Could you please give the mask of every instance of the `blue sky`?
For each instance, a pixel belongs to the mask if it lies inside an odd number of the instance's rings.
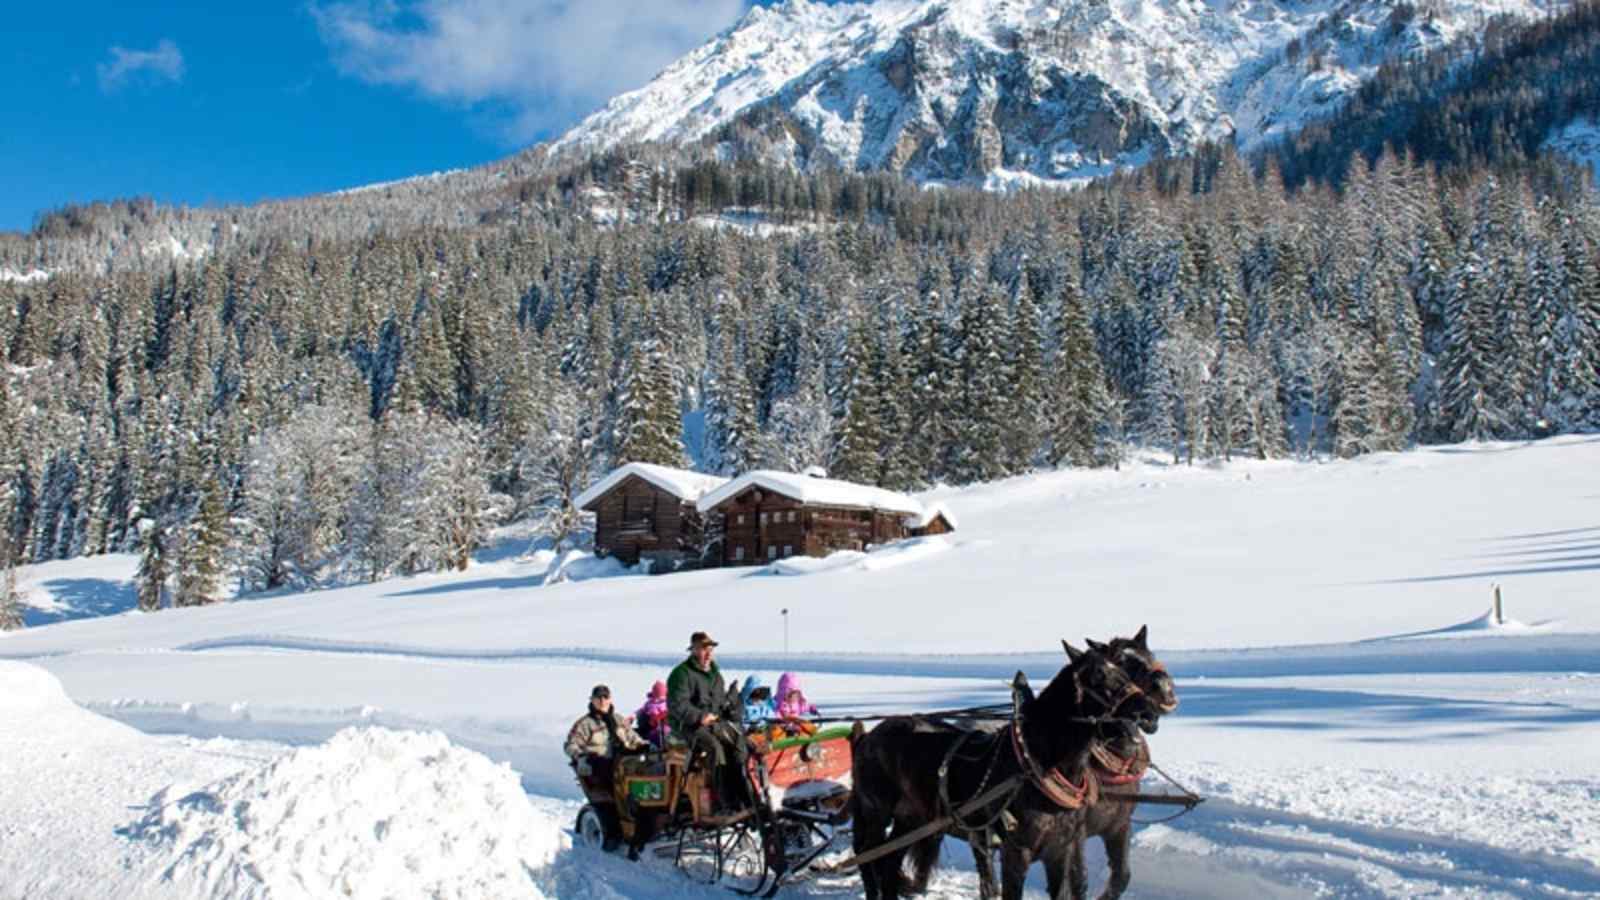
[[[140,195],[185,204],[244,202],[308,194],[487,162],[559,132],[615,94],[645,84],[658,69],[737,20],[748,0],[313,0],[309,3],[65,2],[15,3],[5,14],[0,62],[0,230],[27,229],[36,213],[72,202]]]

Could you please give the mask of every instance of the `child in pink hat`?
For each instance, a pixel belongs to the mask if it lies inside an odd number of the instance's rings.
[[[644,703],[635,714],[636,728],[641,736],[659,748],[665,746],[670,728],[667,723],[667,687],[664,681],[657,680],[652,686],[647,695]]]

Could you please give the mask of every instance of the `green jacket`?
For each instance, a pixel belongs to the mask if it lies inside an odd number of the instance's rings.
[[[700,726],[700,720],[707,714],[714,714],[723,719],[742,722],[742,709],[736,695],[730,695],[719,668],[713,659],[709,671],[702,671],[690,657],[673,669],[668,678],[668,721],[673,732],[685,739]]]

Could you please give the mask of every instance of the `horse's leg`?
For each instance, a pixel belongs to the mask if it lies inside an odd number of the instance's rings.
[[[1127,888],[1131,880],[1131,873],[1128,863],[1131,832],[1131,824],[1123,821],[1118,828],[1102,835],[1102,839],[1110,871],[1108,881],[1098,900],[1117,900]]]
[[[868,811],[867,804],[857,802],[853,811],[852,848],[855,855],[859,855],[881,845],[884,841],[885,823],[882,818]],[[871,862],[859,867],[858,871],[862,880],[864,896],[869,900],[879,900],[881,894],[877,870],[878,862]]]
[[[1002,851],[1002,900],[1022,900],[1027,872],[1031,865],[1034,855],[1032,849],[1024,847],[1013,840],[1008,840]]]
[[[903,867],[909,848],[903,847],[882,857],[877,864],[882,900],[896,900],[906,894],[907,888]],[[914,829],[904,827],[897,821],[889,833],[887,840],[892,842],[901,838]]]
[[[1047,895],[1053,900],[1068,900],[1070,894],[1073,900],[1081,900],[1081,894],[1075,892],[1078,886],[1070,881],[1069,872],[1073,858],[1081,851],[1081,840],[1074,839],[1070,838],[1065,840],[1059,838],[1046,844],[1041,855],[1041,860],[1046,870],[1047,884]]]
[[[1069,866],[1068,880],[1073,900],[1085,900],[1088,890],[1088,882],[1084,852],[1087,836],[1074,841]]]
[[[987,832],[970,837],[969,842],[974,858],[975,868],[979,882],[979,900],[993,900],[997,895],[997,887],[994,873],[993,850],[989,845]]]

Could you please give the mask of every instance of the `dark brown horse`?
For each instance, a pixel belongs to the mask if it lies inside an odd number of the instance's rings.
[[[1117,900],[1131,881],[1129,851],[1135,802],[1104,797],[1084,817],[1084,838],[1100,836],[1111,873],[1099,900]],[[1152,701],[1144,707],[1155,715],[1139,723],[1141,731],[1154,734],[1159,725],[1159,716],[1175,711],[1179,703],[1172,677],[1148,649],[1146,629],[1142,628],[1132,641],[1113,640],[1108,649]],[[1103,786],[1117,793],[1136,793],[1139,781],[1149,763],[1148,746],[1138,732],[1125,731],[1109,735],[1092,749],[1096,774]],[[1075,899],[1087,894],[1087,874],[1083,856],[1083,841],[1079,841],[1073,856],[1069,878]]]
[[[1104,790],[1136,794],[1139,779],[1148,763],[1148,748],[1140,732],[1154,734],[1159,727],[1159,717],[1176,710],[1179,702],[1171,676],[1148,648],[1147,629],[1142,627],[1133,639],[1116,638],[1107,646],[1088,641],[1089,648],[1116,661],[1142,691],[1139,698],[1124,709],[1133,715],[1138,728],[1128,727],[1125,719],[1100,725],[1091,748],[1091,771]],[[1098,900],[1117,900],[1131,881],[1129,849],[1135,803],[1104,796],[1081,812],[1081,835],[1072,842],[1068,884],[1072,900],[1082,900],[1087,896],[1088,878],[1082,850],[1088,837],[1101,837],[1111,875]],[[1034,815],[1079,817],[1078,812],[1062,810],[1052,804],[1025,802],[1020,807]],[[987,847],[973,846],[981,882],[992,883],[991,854]],[[1066,834],[1067,825],[1032,824],[1033,832]]]
[[[1090,768],[1103,788],[1133,794],[1149,760],[1149,749],[1140,733],[1154,734],[1160,726],[1160,717],[1178,708],[1178,692],[1164,665],[1149,651],[1148,629],[1142,627],[1132,638],[1115,638],[1109,645],[1088,641],[1089,648],[1117,662],[1139,689],[1139,694],[1121,707],[1124,717],[1097,723],[1090,749]],[[1134,803],[1103,797],[1081,810],[1064,810],[1034,789],[1018,799],[1004,821],[1020,828],[1019,835],[1057,834],[1072,844],[1067,886],[1075,900],[1088,893],[1088,876],[1083,860],[1083,840],[1099,836],[1112,874],[1101,900],[1113,900],[1123,893],[1132,877],[1128,864],[1128,846],[1133,833]],[[948,834],[969,841],[977,870],[979,896],[986,900],[995,896],[994,856],[989,833],[976,834],[954,829]],[[913,878],[907,892],[922,893],[926,888],[939,847],[937,839],[912,854]],[[1082,818],[1081,836],[1072,829],[1072,822],[1035,822],[1028,819],[1040,816]]]
[[[943,817],[952,808],[1017,775],[1024,786],[955,826],[954,831],[983,831],[1010,811],[1018,824],[1006,831],[1003,875],[1005,900],[1020,898],[1027,869],[1036,858],[1045,862],[1052,897],[1063,897],[1071,860],[1084,831],[1084,803],[1075,814],[1047,815],[1033,806],[1053,803],[1093,784],[1087,776],[1092,742],[1107,722],[1136,725],[1159,716],[1148,708],[1154,702],[1116,658],[1115,645],[1095,645],[1081,652],[1064,643],[1070,661],[1036,698],[1018,673],[1019,715],[999,733],[977,736],[916,717],[892,717],[858,740],[854,749],[852,808],[855,850],[858,855]],[[863,884],[868,900],[897,898],[922,885],[937,859],[941,838],[935,836],[861,866]],[[912,854],[917,876],[910,884],[901,869],[907,852]]]

